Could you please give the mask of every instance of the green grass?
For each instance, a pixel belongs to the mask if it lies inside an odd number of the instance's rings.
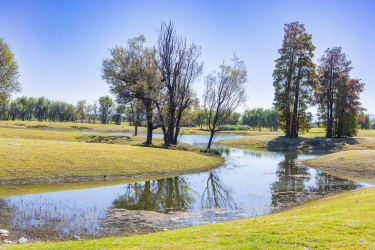
[[[330,174],[343,178],[366,183],[375,184],[375,150],[355,150],[353,151],[339,152],[327,155],[317,157],[312,159],[304,160],[303,164]]]
[[[8,180],[12,181],[22,179],[32,181],[33,179],[64,178],[83,176],[89,177],[94,176],[117,176],[122,175],[129,176],[143,174],[179,173],[190,170],[195,170],[211,168],[222,163],[222,159],[192,152],[145,147],[137,147],[126,145],[72,142],[66,141],[38,140],[7,138],[0,138],[0,169],[0,181]]]
[[[375,215],[375,187],[348,192],[314,201],[303,206],[286,212],[254,218],[175,230],[152,234],[118,238],[109,238],[87,241],[34,243],[23,245],[4,246],[7,249],[122,249],[126,248],[147,249],[269,249],[329,249],[333,248],[358,249],[375,249],[375,224],[373,219]],[[191,152],[167,150],[157,148],[137,147],[141,142],[125,138],[94,137],[53,131],[25,130],[11,130],[11,132],[0,129],[0,158],[5,160],[0,163],[1,170],[7,168],[4,162],[16,162],[22,166],[27,166],[29,171],[26,175],[44,176],[43,170],[54,174],[71,175],[73,171],[88,169],[94,174],[98,171],[111,173],[112,167],[118,169],[114,172],[127,171],[128,164],[135,171],[161,171],[158,164],[166,159],[161,157],[169,153],[173,154],[171,161],[164,162],[164,168],[174,172],[186,168],[190,170],[195,163],[202,163],[204,157],[211,164],[220,164],[221,159]],[[345,178],[355,180],[354,171],[368,173],[372,170],[375,157],[373,151],[362,150],[353,152],[349,151],[320,157],[313,159],[317,167],[320,159],[326,167],[329,162],[336,168],[341,167],[351,173]],[[351,144],[346,141],[333,142],[338,148],[345,149],[352,147],[359,149],[371,149],[375,133],[371,131],[363,131],[354,140],[366,140],[366,142]],[[250,132],[251,140],[260,143],[278,139],[278,132],[263,132]],[[308,140],[316,140],[316,135],[324,137],[324,131],[315,130],[305,136],[306,140],[300,140],[301,147]],[[112,160],[114,165],[99,165],[95,168],[86,163],[92,159],[105,163]],[[69,190],[78,187],[86,187],[84,182],[74,184],[65,184],[64,189]],[[156,159],[152,158],[152,166],[144,165],[147,158],[145,152],[152,156],[159,155]],[[59,167],[42,160],[43,157],[31,156],[36,153],[54,162],[62,165]],[[56,186],[41,185],[42,189],[47,190],[49,186],[52,191],[56,190]],[[25,175],[24,170],[11,173],[7,175]],[[91,182],[92,187],[101,186],[102,182]],[[58,172],[67,167],[71,167],[69,173]],[[135,158],[130,162],[125,160],[131,157]],[[173,170],[176,164],[180,164],[177,170]],[[17,165],[13,165],[14,170],[18,170]],[[69,165],[65,162],[74,159]],[[247,143],[246,139],[243,146],[248,147]],[[116,180],[115,182],[120,184],[122,180]],[[162,156],[154,153],[161,152]],[[43,163],[44,168],[38,166]],[[24,133],[18,131],[29,131]]]
[[[90,134],[69,132],[59,131],[41,130],[33,129],[20,129],[0,128],[0,138],[30,139],[43,140],[61,141],[80,142],[97,143],[118,144],[132,145],[136,146],[140,146],[146,141],[146,137],[138,136],[107,135],[103,134]],[[153,138],[153,147],[161,147],[164,142],[163,139],[157,138]],[[192,150],[190,151],[198,150],[198,148],[190,145],[189,144],[179,143],[182,149],[189,148]]]
[[[360,131],[357,137],[351,138],[324,138],[325,134],[323,129],[316,129],[311,130],[310,132],[302,135],[297,138],[285,138],[281,132],[262,132],[257,134],[253,133],[248,136],[244,137],[214,142],[218,145],[235,147],[248,148],[262,148],[274,151],[323,151],[328,152],[344,150],[352,150],[375,149],[375,130]]]
[[[145,141],[145,137],[137,136],[121,136],[105,135],[87,134],[58,131],[54,131],[34,129],[22,129],[0,128],[0,138],[17,139],[43,140],[61,142],[77,142],[88,144],[81,147],[91,147],[92,143],[111,144],[138,146],[142,146]],[[63,191],[104,186],[125,184],[130,182],[147,180],[158,177],[167,175],[166,170],[159,173],[150,174],[149,172],[144,173],[139,177],[134,177],[123,179],[111,180],[91,181],[68,183],[60,183],[56,184],[50,183],[46,184],[40,183],[37,185],[3,185],[0,189],[0,197],[28,194]],[[193,146],[189,144],[181,143],[173,149],[180,149],[178,150],[197,152],[201,151],[201,148]],[[158,148],[163,148],[163,139],[153,138],[153,147]],[[191,164],[191,171],[198,171],[196,164]],[[185,168],[180,170],[184,172],[189,171]],[[215,162],[212,166],[218,166]],[[32,150],[40,151],[36,148]]]
[[[112,135],[101,134],[79,133],[59,131],[44,130],[32,129],[20,129],[0,128],[0,138],[30,139],[42,140],[63,141],[78,142],[95,143],[116,144],[138,146],[144,146],[145,140],[146,142],[146,137],[140,136],[134,136]],[[173,146],[173,149],[178,150],[197,152],[201,152],[204,150],[203,148],[180,142],[179,142],[177,146]],[[148,147],[164,148],[164,140],[160,138],[153,138],[152,141],[153,144]]]
[[[303,206],[286,212],[248,219],[168,231],[151,234],[119,238],[109,238],[87,241],[34,243],[25,245],[16,245],[7,247],[4,249],[123,249],[127,248],[142,249],[375,249],[375,225],[374,221],[375,215],[375,187],[348,192],[314,201]]]
[[[49,122],[27,121],[0,121],[0,128],[12,128],[29,129],[52,130],[65,130],[82,131],[93,132],[116,133],[134,133],[134,126],[129,126],[128,123],[123,123],[120,125],[111,124],[89,123],[83,122],[85,123],[77,122],[76,123],[70,122]],[[209,135],[208,127],[199,128],[201,127],[182,127],[180,134],[187,135]],[[257,134],[259,131],[222,131],[221,134],[226,135],[250,135]],[[138,134],[147,134],[147,127],[138,127]],[[159,128],[153,131],[154,134],[162,134],[162,130]],[[268,129],[264,129],[263,132],[268,133]],[[279,131],[278,133],[283,134]]]

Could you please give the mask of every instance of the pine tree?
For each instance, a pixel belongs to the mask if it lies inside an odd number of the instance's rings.
[[[281,49],[279,49],[280,58],[277,59],[275,69],[273,74],[275,91],[274,106],[280,113],[279,119],[281,128],[287,137],[297,137],[301,127],[303,127],[302,131],[309,126],[309,120],[306,113],[307,106],[312,100],[312,87],[314,83],[315,75],[315,66],[312,60],[315,47],[311,42],[312,37],[305,30],[304,25],[296,22],[285,25],[284,29],[285,33]]]

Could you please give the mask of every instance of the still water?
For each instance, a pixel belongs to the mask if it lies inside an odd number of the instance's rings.
[[[263,215],[279,211],[298,204],[310,199],[341,191],[365,187],[365,184],[338,178],[310,168],[297,167],[293,162],[297,159],[304,159],[318,156],[318,154],[304,154],[293,152],[271,152],[252,149],[242,149],[214,146],[226,158],[226,163],[213,171],[127,184],[86,189],[38,194],[15,196],[0,199],[0,207],[7,216],[3,216],[0,220],[5,220],[15,235],[27,237],[31,239],[69,239],[75,235],[88,238],[118,235],[130,235],[219,222]],[[208,140],[208,136],[200,135],[186,135],[180,140],[198,146],[205,146]],[[217,136],[216,141],[239,137],[240,136]]]

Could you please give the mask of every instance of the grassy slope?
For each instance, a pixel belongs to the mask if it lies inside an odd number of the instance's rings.
[[[117,145],[93,143],[87,143],[63,141],[19,139],[11,138],[0,138],[0,167],[2,170],[0,173],[0,180],[32,179],[39,178],[87,176],[102,176],[146,174],[169,172],[183,172],[189,170],[193,170],[202,169],[215,166],[221,163],[222,159],[195,153],[177,150],[168,150],[156,148],[142,147],[135,147],[127,145]]]
[[[102,249],[113,248],[120,249],[128,247],[141,248],[170,248],[174,249],[191,248],[254,248],[283,248],[287,249],[296,248],[319,248],[323,249],[332,248],[375,248],[375,225],[373,221],[375,210],[373,206],[375,199],[375,187],[350,192],[316,201],[302,207],[283,213],[249,219],[171,231],[161,233],[125,238],[114,238],[75,242],[30,244],[26,245],[31,249],[49,248],[66,249]],[[366,131],[368,137],[373,137],[373,133]],[[16,248],[25,248],[26,246],[12,246]]]
[[[215,249],[219,248],[226,249],[328,249],[336,248],[355,249],[375,249],[375,225],[374,221],[375,213],[375,187],[352,191],[318,200],[298,208],[285,212],[261,217],[195,227],[152,234],[121,238],[108,238],[89,241],[27,244],[22,246],[10,246],[11,249],[120,249],[128,248],[151,249]]]
[[[375,184],[375,150],[355,150],[351,151],[339,152],[314,158],[312,159],[304,160],[303,164],[308,166],[342,178],[350,179],[356,181],[368,183]]]
[[[110,124],[88,123],[84,123],[76,122],[78,123],[69,122],[65,123],[57,122],[49,122],[27,121],[0,121],[0,128],[17,128],[40,129],[70,130],[77,131],[99,132],[112,133],[134,133],[134,126],[129,126],[128,123],[123,123],[120,125]],[[204,126],[202,130],[198,127],[181,127],[181,133],[185,135],[209,135],[209,133]],[[227,135],[252,135],[260,133],[256,131],[224,131],[220,134]],[[144,127],[138,127],[138,134],[146,134],[148,128]],[[153,131],[153,133],[158,134],[162,134],[162,130],[159,128]],[[270,132],[265,130],[264,133]],[[276,132],[278,133],[283,134],[280,132]]]
[[[263,132],[245,137],[226,140],[216,142],[216,144],[225,146],[265,148],[276,151],[297,151],[295,150],[304,151],[330,151],[347,150],[370,149],[375,149],[375,130],[360,131],[357,137],[351,138],[324,138],[325,134],[323,129],[313,129],[308,133],[304,134],[296,139],[285,138],[281,132],[274,132],[274,134]]]
[[[57,141],[82,142],[129,145],[136,146],[140,146],[145,141],[145,137],[135,136],[120,136],[104,135],[86,134],[57,131],[53,131],[33,129],[20,129],[0,128],[0,138],[28,139],[39,140]],[[93,188],[103,186],[117,185],[124,184],[131,182],[148,180],[153,177],[144,177],[138,177],[123,179],[112,180],[68,183],[49,184],[27,185],[8,185],[0,187],[0,197],[28,194],[51,192],[89,188]],[[180,143],[177,149],[181,149],[191,151],[199,151],[200,148],[188,144]],[[163,143],[163,139],[153,138],[154,147],[161,147]]]
[[[78,133],[59,131],[42,130],[34,129],[22,129],[0,128],[0,138],[30,139],[43,140],[61,141],[80,142],[97,143],[116,144],[123,144],[128,145],[141,146],[146,140],[146,138],[141,136],[130,136],[114,135],[92,134]],[[186,150],[191,151],[199,151],[200,148],[193,146],[189,144],[179,143],[178,149]],[[153,138],[153,147],[162,147],[163,143],[164,143],[163,139],[157,138]]]

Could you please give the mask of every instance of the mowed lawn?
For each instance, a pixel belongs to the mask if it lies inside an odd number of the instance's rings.
[[[74,122],[64,122],[24,121],[17,120],[15,121],[0,121],[0,128],[12,128],[23,129],[60,130],[80,131],[93,132],[116,133],[129,133],[133,134],[135,130],[135,126],[129,126],[129,124],[124,122],[120,125],[112,124],[89,123],[85,122],[84,123],[80,122],[72,123]],[[210,134],[207,127],[203,125],[202,129],[199,127],[182,127],[180,132],[184,135],[208,135]],[[269,133],[283,135],[282,131],[275,132],[271,132],[264,128],[262,132],[256,131],[221,131],[220,134],[223,135],[256,135]],[[138,134],[147,134],[147,127],[138,127]],[[163,134],[161,128],[158,128],[153,131],[154,134]]]
[[[351,191],[314,201],[303,206],[286,212],[248,219],[168,231],[151,234],[119,238],[109,238],[87,241],[61,242],[34,243],[7,247],[4,249],[123,249],[127,248],[140,249],[375,249],[375,187]]]
[[[30,139],[42,140],[63,141],[81,142],[100,143],[122,144],[135,145],[140,145],[146,141],[146,137],[138,136],[109,135],[107,134],[83,133],[60,131],[41,130],[35,129],[22,129],[0,128],[0,138]],[[153,138],[153,144],[157,146],[161,146],[164,141],[160,138]]]
[[[245,148],[264,148],[273,151],[322,151],[329,152],[345,150],[370,150],[375,149],[375,130],[360,130],[357,136],[350,138],[325,138],[325,134],[324,129],[318,128],[313,128],[308,133],[300,135],[298,138],[286,138],[282,132],[270,132],[265,131],[256,133],[254,132],[245,137],[231,139],[214,142],[214,144],[226,146]]]
[[[375,150],[353,150],[349,151],[339,152],[310,159],[304,160],[303,163],[305,165],[339,177],[356,181],[363,182],[375,185]]]
[[[105,176],[126,175],[177,172],[183,172],[189,170],[205,169],[222,164],[222,158],[214,157],[186,151],[134,146],[124,145],[60,141],[6,138],[0,138],[0,180],[7,180],[45,178],[62,177],[89,176]]]

